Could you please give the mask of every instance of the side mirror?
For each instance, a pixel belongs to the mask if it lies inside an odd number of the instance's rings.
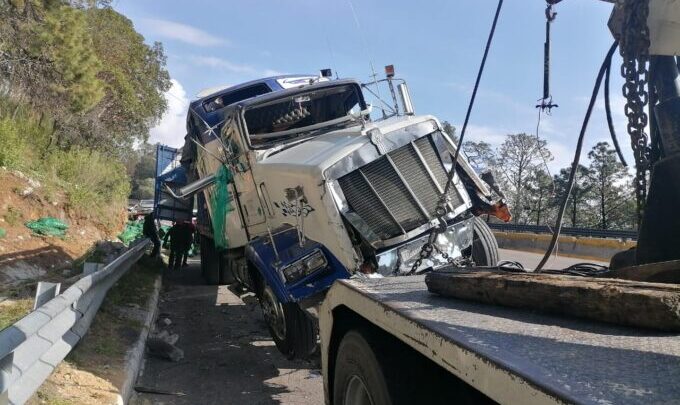
[[[372,113],[373,107],[371,104],[367,104],[367,105],[366,109],[357,112],[353,112],[349,114],[353,119],[357,121],[362,119],[365,120],[369,118],[371,113]]]

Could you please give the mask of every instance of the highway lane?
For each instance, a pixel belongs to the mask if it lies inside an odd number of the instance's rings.
[[[526,269],[531,269],[535,268],[543,257],[543,253],[537,253],[504,249],[499,249],[500,259],[503,260],[508,260],[517,261],[523,264]],[[558,269],[562,269],[574,264],[588,262],[603,265],[608,265],[608,263],[600,261],[562,256],[558,256],[552,255],[544,268]]]

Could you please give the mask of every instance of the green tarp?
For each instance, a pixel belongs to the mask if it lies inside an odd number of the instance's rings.
[[[25,223],[25,226],[31,230],[35,234],[46,236],[52,236],[63,237],[68,229],[68,225],[64,222],[56,218],[50,217],[44,217],[34,221],[29,221]]]
[[[118,235],[118,239],[122,241],[126,246],[131,242],[140,238],[143,236],[143,219],[138,221],[131,221],[127,223],[125,228],[123,232]]]
[[[226,216],[232,209],[229,199],[228,184],[232,179],[232,172],[225,166],[221,166],[216,175],[214,187],[210,202],[212,210],[212,223],[215,246],[221,250],[228,248],[228,242],[226,236]]]

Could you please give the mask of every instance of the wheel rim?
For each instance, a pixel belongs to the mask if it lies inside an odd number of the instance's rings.
[[[344,398],[344,405],[373,405],[372,399],[363,381],[360,377],[356,375],[352,375],[349,380],[346,386]]]
[[[264,290],[263,295],[262,304],[264,316],[267,322],[279,340],[285,340],[286,334],[286,328],[285,317],[282,304],[278,300],[268,285]]]

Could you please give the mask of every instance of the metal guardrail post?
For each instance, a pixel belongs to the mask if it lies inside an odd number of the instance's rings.
[[[11,352],[1,359],[0,360],[0,405],[5,405],[9,404],[9,400],[8,393],[12,371],[13,359],[15,353]]]
[[[36,295],[33,308],[34,311],[58,295],[61,287],[61,283],[57,283],[43,282],[42,281],[38,283],[36,290]]]

